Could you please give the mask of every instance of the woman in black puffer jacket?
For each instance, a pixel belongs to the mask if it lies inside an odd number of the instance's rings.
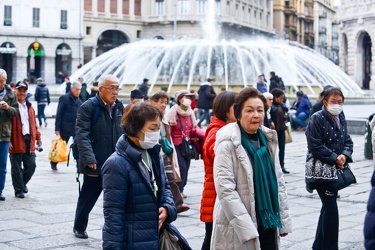
[[[124,115],[122,119],[122,127],[126,133],[117,141],[116,152],[111,155],[102,167],[102,174],[104,201],[103,206],[105,222],[103,229],[103,249],[159,249],[159,230],[164,222],[170,223],[176,219],[177,215],[172,195],[160,156],[159,134],[162,115],[158,109],[148,104],[140,103],[141,104],[128,105],[124,111]]]
[[[337,169],[341,169],[348,163],[352,162],[353,143],[351,138],[347,131],[345,117],[342,111],[343,108],[344,96],[339,88],[331,88],[325,92],[322,102],[324,106],[322,110],[315,113],[309,120],[306,132],[306,136],[308,148],[307,160],[305,172],[306,181],[308,190],[312,189],[316,189],[322,202],[322,208],[320,214],[315,240],[311,249],[327,249],[334,250],[338,249],[339,220],[339,216],[337,204],[337,190],[331,189],[331,184],[337,177]],[[317,159],[324,164],[316,164]],[[319,167],[320,165],[324,165],[317,170],[315,166]]]

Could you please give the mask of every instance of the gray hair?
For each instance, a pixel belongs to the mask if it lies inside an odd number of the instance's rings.
[[[102,77],[99,80],[99,87],[104,85],[107,80],[114,80],[118,82],[119,82],[119,80],[116,76],[112,75],[106,75]]]
[[[7,79],[7,72],[3,69],[0,68],[0,75],[2,75],[6,78],[4,79]]]
[[[72,83],[71,88],[77,87],[81,88],[82,86],[82,84],[78,81],[74,81],[76,82]]]

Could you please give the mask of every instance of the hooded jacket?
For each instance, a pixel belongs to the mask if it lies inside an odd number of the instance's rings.
[[[5,101],[8,105],[9,106],[8,110],[4,110],[0,107],[0,141],[2,142],[6,142],[10,141],[12,126],[11,119],[19,114],[18,104],[17,99],[14,93],[7,84],[4,87],[4,91],[6,91],[5,95],[2,101]]]
[[[44,82],[42,82],[38,84],[36,88],[34,97],[38,104],[50,104],[50,96],[48,88]]]
[[[154,148],[147,150],[152,161],[152,166],[158,188],[157,195],[155,196],[150,180],[139,166],[142,159],[141,152],[128,143],[128,139],[126,135],[122,135],[116,145],[116,150],[105,163],[102,168],[103,192],[103,207],[105,222],[103,229],[103,249],[119,250],[128,249],[159,249],[159,233],[158,231],[159,207],[165,207],[168,212],[168,216],[165,222],[170,223],[176,219],[177,213],[174,205],[173,198],[160,157],[160,145],[156,145]]]
[[[230,123],[218,131],[216,135],[215,149],[214,172],[215,187],[217,194],[214,211],[214,221],[211,242],[211,249],[219,250],[224,249],[249,250],[260,249],[260,244],[258,236],[255,202],[255,193],[253,181],[253,169],[251,161],[246,150],[241,143],[241,134],[240,129],[237,123]],[[274,163],[278,185],[280,213],[282,228],[278,230],[278,234],[289,233],[292,231],[292,223],[290,218],[286,188],[278,157],[277,138],[277,132],[262,126],[261,128],[267,140],[269,152]],[[252,239],[256,238],[255,244]]]
[[[216,94],[213,88],[210,83],[206,82],[208,83],[202,83],[198,91],[198,99],[197,106],[195,106],[199,109],[212,109],[213,103],[213,101],[216,96]]]
[[[299,104],[297,110],[295,114],[297,116],[302,112],[304,112],[307,116],[308,118],[310,115],[310,111],[311,105],[309,100],[307,96],[307,95],[304,94],[301,98],[299,102]]]

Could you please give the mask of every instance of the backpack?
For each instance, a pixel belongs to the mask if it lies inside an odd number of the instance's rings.
[[[91,126],[95,124],[97,121],[99,117],[100,110],[99,101],[97,97],[93,97],[88,99],[92,102],[93,106],[91,114]],[[79,154],[77,142],[76,135],[74,135],[73,140],[73,142],[70,147],[68,157],[67,166],[69,166],[70,152],[71,150],[72,152],[73,158],[75,159],[78,164],[79,156]]]

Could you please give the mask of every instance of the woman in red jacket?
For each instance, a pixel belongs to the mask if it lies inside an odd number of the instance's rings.
[[[216,193],[214,183],[213,173],[214,157],[215,159],[214,149],[217,131],[228,123],[234,122],[236,121],[233,110],[233,106],[236,93],[232,91],[224,91],[215,98],[213,102],[213,115],[211,118],[211,122],[206,130],[205,141],[203,148],[203,155],[205,175],[204,180],[204,186],[201,203],[200,214],[200,220],[205,223],[206,232],[202,248],[202,250],[210,249],[210,245],[213,221],[213,213],[216,197]]]

